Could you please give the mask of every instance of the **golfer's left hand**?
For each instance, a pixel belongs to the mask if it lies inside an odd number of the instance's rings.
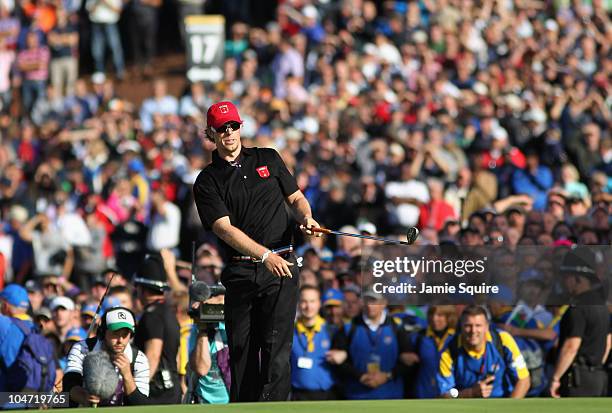
[[[318,237],[322,236],[322,233],[310,231],[312,230],[309,229],[314,228],[320,228],[320,226],[317,222],[317,221],[310,217],[309,217],[304,220],[304,224],[300,225],[300,229],[308,235],[310,236],[314,236]]]

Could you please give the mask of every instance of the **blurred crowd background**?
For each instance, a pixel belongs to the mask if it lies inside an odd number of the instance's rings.
[[[421,229],[420,244],[433,244],[566,246],[574,244],[609,245],[612,186],[611,86],[612,2],[604,0],[414,0],[410,1],[312,0],[265,2],[242,0],[209,1],[111,0],[1,0],[0,11],[0,289],[9,282],[25,285],[30,295],[30,314],[61,347],[69,327],[81,327],[82,317],[102,295],[109,267],[122,275],[116,291],[133,309],[131,278],[147,253],[168,250],[176,259],[179,282],[188,283],[192,241],[198,244],[197,271],[218,276],[223,266],[212,235],[203,231],[194,206],[191,187],[199,171],[210,162],[214,145],[203,138],[204,114],[212,102],[228,98],[236,103],[244,120],[241,132],[244,145],[277,148],[311,204],[314,216],[325,228],[400,237],[411,225]],[[169,89],[167,74],[156,68],[160,53],[182,52],[182,15],[222,12],[228,19],[223,81],[214,84],[182,83]],[[314,285],[324,293],[333,288],[336,321],[359,314],[359,290],[341,291],[354,283],[364,245],[360,240],[325,238],[300,240],[299,254],[304,257],[301,283]],[[178,321],[190,332],[185,291],[174,292]],[[427,308],[402,309],[417,318],[413,324],[428,328]],[[132,90],[149,90],[143,100]]]

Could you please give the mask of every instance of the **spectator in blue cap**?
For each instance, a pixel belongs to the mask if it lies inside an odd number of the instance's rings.
[[[97,306],[95,303],[87,303],[82,306],[81,311],[81,328],[88,330],[95,317]]]
[[[334,288],[330,288],[324,292],[323,297],[323,305],[324,309],[323,312],[326,322],[332,325],[341,326],[343,325],[343,309],[342,305],[344,300],[344,296],[342,291]]]
[[[59,360],[59,365],[62,371],[66,368],[67,357],[74,343],[82,341],[87,339],[87,332],[82,328],[80,327],[70,328],[66,334],[63,345],[62,350],[62,356]]]
[[[30,305],[27,292],[22,286],[15,284],[9,284],[0,293],[0,358],[3,362],[4,366],[8,369],[15,361],[24,339],[24,334],[17,325],[18,323],[30,330],[35,326],[27,313]],[[5,386],[5,376],[3,373],[0,377],[0,391],[6,391]]]
[[[0,294],[0,298],[3,302],[9,305],[9,309],[5,312],[3,307],[3,314],[7,313],[14,317],[14,314],[21,314],[19,310],[23,310],[27,311],[30,305],[27,290],[21,286],[16,284],[8,284]]]

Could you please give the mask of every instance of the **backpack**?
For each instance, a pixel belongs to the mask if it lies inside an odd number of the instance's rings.
[[[14,324],[21,330],[24,335],[24,340],[15,361],[7,371],[7,388],[10,391],[21,392],[27,391],[40,392],[48,392],[53,391],[56,377],[56,370],[57,366],[53,346],[50,341],[36,330],[27,326],[23,320],[13,319]]]

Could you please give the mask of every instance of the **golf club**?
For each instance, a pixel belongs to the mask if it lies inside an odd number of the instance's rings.
[[[88,330],[87,335],[89,337],[93,331],[94,328],[99,317],[99,313],[102,305],[105,299],[113,279],[117,272],[113,271],[110,279],[106,286],[106,290],[99,303],[95,314]]]
[[[412,245],[417,239],[419,234],[419,230],[415,227],[410,227],[407,232],[407,241],[393,240],[374,236],[358,234],[349,233],[345,232],[332,230],[325,228],[309,228],[310,231],[318,233],[329,234],[354,237],[364,239],[369,239],[383,242],[389,244]]]

